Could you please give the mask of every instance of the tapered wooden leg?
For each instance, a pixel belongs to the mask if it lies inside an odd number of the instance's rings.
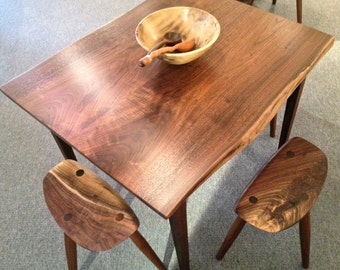
[[[177,256],[180,270],[190,270],[189,255],[188,232],[187,227],[187,221],[186,202],[184,202],[169,219],[173,238]]]
[[[299,225],[300,241],[301,249],[302,261],[303,267],[307,269],[309,266],[310,249],[311,229],[310,212],[309,212],[300,220]]]
[[[69,270],[77,270],[77,250],[76,243],[70,238],[65,234],[64,235],[64,239],[66,255],[68,267]]]
[[[248,0],[247,3],[247,4],[252,5],[253,5],[254,0]]]
[[[277,120],[277,116],[276,114],[272,120],[271,119],[270,126],[270,136],[274,138],[276,134],[276,126]]]
[[[303,89],[305,81],[304,79],[300,84],[294,91],[288,99],[286,105],[284,117],[282,125],[281,133],[279,143],[279,149],[289,138],[290,134],[294,121],[299,102]]]
[[[145,239],[139,232],[140,231],[136,231],[135,233],[130,236],[131,239],[134,243],[150,261],[159,269],[164,270],[166,269],[164,265],[157,255],[146,240]]]
[[[68,144],[57,135],[55,133],[51,132],[53,137],[55,140],[61,152],[65,159],[68,159],[77,160],[74,152],[71,146]]]
[[[296,0],[297,17],[297,21],[298,23],[302,23],[302,0]]]
[[[237,237],[243,228],[246,222],[240,218],[238,216],[237,218],[228,232],[226,237],[219,250],[216,256],[217,259],[220,260],[222,259]]]
[[[297,16],[297,21],[298,23],[302,23],[302,0],[296,0],[296,4]],[[272,3],[274,5],[276,4],[276,0],[273,0]]]

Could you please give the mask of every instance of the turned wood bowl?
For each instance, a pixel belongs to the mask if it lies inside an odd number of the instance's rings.
[[[182,41],[193,39],[195,39],[195,46],[191,51],[185,52],[181,52],[165,53],[157,57],[171,64],[178,65],[185,64],[198,58],[208,51],[218,38],[220,33],[220,25],[217,19],[208,12],[197,8],[189,7],[170,7],[153,12],[140,21],[136,28],[135,35],[137,41],[141,47],[148,51],[163,40],[165,33],[170,32],[178,32],[182,37]]]

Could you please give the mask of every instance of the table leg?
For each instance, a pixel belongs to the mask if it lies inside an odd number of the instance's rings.
[[[68,269],[73,270],[77,270],[77,250],[76,243],[70,238],[65,234],[64,235],[65,250],[67,259]],[[71,146],[68,144],[57,135],[53,132],[51,132],[53,137],[55,140],[61,152],[65,159],[68,159],[77,160],[74,152]]]
[[[65,159],[68,159],[77,160],[74,152],[71,146],[68,144],[57,135],[55,133],[51,132],[53,137],[55,140],[61,152]]]
[[[180,270],[190,270],[189,257],[189,251],[188,236],[187,221],[186,202],[184,202],[169,219],[173,238],[177,256]]]
[[[75,242],[65,234],[64,235],[64,239],[65,249],[67,261],[68,269],[71,270],[77,270],[77,247]]]
[[[288,99],[286,105],[284,117],[282,125],[281,133],[279,143],[279,147],[281,147],[288,139],[290,135],[291,129],[293,125],[295,116],[299,103],[300,98],[302,93],[305,81],[304,79],[300,84],[294,91]]]

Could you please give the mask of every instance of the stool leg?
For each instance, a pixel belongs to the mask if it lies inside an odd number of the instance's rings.
[[[297,21],[298,23],[302,23],[302,0],[296,0],[297,17]]]
[[[272,3],[274,6],[276,4],[276,0],[273,0]]]
[[[135,233],[130,236],[131,239],[134,243],[151,262],[159,269],[165,270],[166,269],[164,265],[157,255],[145,239],[139,232],[140,231],[136,231]]]
[[[225,254],[231,246],[243,228],[246,222],[240,218],[238,216],[237,218],[228,232],[226,237],[219,250],[216,256],[216,259],[221,260],[224,256]]]
[[[273,116],[275,117],[270,121],[270,136],[274,138],[276,134],[276,129],[277,115]]]
[[[309,212],[300,220],[299,224],[300,242],[301,247],[302,261],[303,267],[307,269],[309,266],[310,246],[311,233],[311,229],[310,212]]]
[[[77,254],[76,243],[70,238],[65,234],[64,235],[64,239],[66,255],[68,267],[69,270],[77,270]]]

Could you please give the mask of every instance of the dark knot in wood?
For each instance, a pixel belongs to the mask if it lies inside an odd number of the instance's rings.
[[[64,215],[64,220],[66,221],[70,221],[73,217],[74,216],[70,213]]]
[[[118,221],[122,221],[124,218],[124,214],[123,213],[119,213],[116,217],[117,222]]]
[[[76,171],[76,175],[79,176],[85,175],[84,174],[84,170],[80,169]]]
[[[258,201],[257,197],[253,196],[250,196],[249,199],[250,202],[255,204],[255,203],[259,202]]]
[[[291,151],[287,151],[286,156],[289,158],[291,158],[295,156],[295,153]]]

